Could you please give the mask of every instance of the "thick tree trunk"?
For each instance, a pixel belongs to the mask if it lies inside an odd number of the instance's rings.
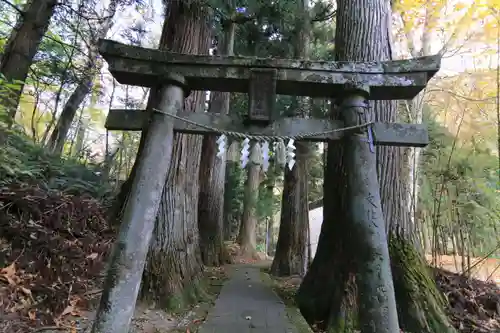
[[[96,74],[99,72],[102,65],[98,60],[98,39],[104,38],[113,25],[113,18],[116,12],[120,0],[111,0],[105,14],[106,18],[93,37],[89,46],[89,52],[86,65],[81,78],[77,86],[70,96],[63,108],[61,115],[59,117],[55,127],[50,136],[48,144],[48,148],[53,154],[61,155],[67,138],[68,133],[76,113],[81,104],[90,92],[92,87],[92,82]]]
[[[217,157],[216,155],[218,149],[215,136],[205,136],[203,139],[202,149],[203,153],[200,164],[200,187],[198,217],[198,224],[200,236],[200,244],[202,259],[204,264],[210,266],[219,266],[225,262],[228,258],[224,245],[224,223],[223,219],[224,211],[224,183],[226,164],[226,159]],[[224,114],[229,113],[230,98],[230,94],[226,92],[213,92],[210,105],[209,112]],[[233,54],[235,23],[231,23],[227,26],[224,38],[224,46],[220,48],[224,54],[229,55]]]
[[[447,332],[451,333],[455,331],[444,311],[445,301],[442,294],[438,291],[422,252],[422,246],[418,241],[418,228],[414,217],[418,198],[418,178],[419,148],[410,149],[411,153],[406,155],[404,148],[392,147],[377,147],[378,171],[383,212],[386,219],[386,228],[388,232],[389,248],[391,259],[391,265],[401,330],[408,332]],[[398,120],[397,109],[394,103],[381,102],[376,105],[376,121],[392,123]],[[414,122],[422,122],[423,92],[414,99],[412,106]],[[413,56],[430,55],[431,36],[428,31],[424,31],[421,53]],[[407,193],[411,193],[411,209],[408,203],[410,198]],[[384,108],[383,103],[389,104]]]
[[[231,161],[227,161],[226,164],[225,176],[224,193],[225,196],[224,201],[224,240],[229,241],[235,239],[238,234],[242,214],[243,206],[240,200],[240,186],[242,171],[237,162]]]
[[[23,82],[18,90],[12,91],[5,97],[3,103],[8,111],[9,121],[14,122],[18,106],[24,83],[27,78],[29,70],[40,43],[44,35],[47,30],[56,5],[58,0],[29,0],[24,7],[23,14],[19,16],[18,20],[9,37],[0,61],[0,71],[8,81],[14,81]]]
[[[171,164],[163,193],[156,222],[156,232],[152,241],[144,275],[141,295],[143,299],[153,300],[162,306],[170,308],[179,308],[195,300],[202,290],[199,285],[199,280],[202,269],[197,218],[199,187],[198,177],[192,177],[199,174],[199,168],[202,138],[195,135],[176,134],[175,137]],[[195,2],[172,1],[168,5],[161,45],[174,52],[190,54],[208,54],[211,30],[209,24],[210,14],[202,4]],[[204,109],[205,92],[195,91],[185,100],[184,111],[200,112]]]
[[[224,180],[224,196],[223,219],[223,237],[224,241],[230,241],[233,235],[232,230],[232,202],[232,198],[231,194],[233,191],[234,186],[232,186],[231,181],[232,179],[231,174],[235,166],[235,162],[226,160],[226,164]]]
[[[201,157],[199,178],[200,188],[198,207],[198,223],[200,238],[200,246],[203,263],[209,266],[218,266],[222,264],[224,260],[223,227],[224,178],[225,172],[225,161],[216,156],[217,152],[216,136],[206,136],[203,138],[202,149],[203,153]],[[217,98],[225,98],[219,93],[215,93],[211,103]]]
[[[257,253],[256,246],[257,211],[257,203],[259,191],[260,177],[260,170],[261,166],[253,163],[249,162],[247,166],[247,179],[245,185],[245,189],[243,205],[243,213],[238,236],[238,242],[240,245],[241,253],[242,257],[255,258]],[[251,142],[251,150],[253,150],[256,142]]]
[[[350,238],[346,205],[346,171],[341,163],[344,148],[337,144],[329,143],[327,159],[337,164],[331,170],[325,169],[324,220],[316,254],[313,263],[298,292],[297,299],[302,312],[310,323],[318,322],[323,326],[333,331],[351,331],[359,327],[357,312],[358,308],[355,264],[350,253],[356,253],[356,249],[351,246],[354,242]],[[400,325],[403,331],[416,332],[450,332],[450,326],[442,310],[443,303],[421,257],[415,249],[412,236],[414,229],[409,216],[405,183],[406,170],[402,164],[405,159],[402,149],[395,147],[379,147],[377,151],[378,171],[383,211],[386,219],[386,228],[389,235],[389,246]],[[339,0],[337,9],[336,60],[369,61],[391,59],[389,34],[391,13],[388,4],[384,1],[353,0],[349,1]],[[393,102],[381,101],[372,104],[375,118],[379,121],[394,122],[396,118],[396,108]],[[327,191],[334,187],[337,191]]]
[[[271,207],[268,211],[266,218],[266,228],[265,232],[266,236],[266,255],[271,256],[271,252],[274,252],[275,245],[273,240],[274,236],[274,215],[275,211]],[[273,169],[273,173],[267,175],[267,179],[268,183],[266,187],[267,194],[266,197],[271,199],[269,200],[273,200],[274,194],[275,185],[277,173]]]
[[[271,274],[278,276],[297,275],[303,275],[308,265],[307,241],[309,228],[308,205],[308,161],[310,150],[309,144],[302,142],[297,142],[296,164],[292,170],[285,169],[285,174],[279,232],[275,256],[271,268]],[[297,29],[295,53],[295,57],[301,59],[308,59],[310,35],[310,22],[308,6],[309,0],[298,0],[297,7]],[[307,116],[309,112],[309,104],[306,98],[297,98],[298,106],[296,116]]]
[[[142,131],[136,158],[131,170],[129,177],[121,184],[120,189],[108,212],[108,217],[112,224],[116,226],[120,224],[123,212],[123,209],[127,201],[131,187],[132,181],[135,176],[138,164],[138,161],[141,157],[144,147],[145,140],[152,117],[153,107],[158,104],[160,89],[151,88],[150,91],[148,101],[146,108],[148,115],[144,120]],[[168,50],[172,46],[167,44],[168,40],[166,39],[167,33],[171,34],[170,30],[167,30],[166,24],[164,24],[160,40],[159,47],[160,50]]]
[[[232,206],[232,195],[234,187],[233,184],[231,174],[236,164],[235,162],[226,160],[226,164],[224,182],[224,198],[223,219],[224,241],[230,241],[233,235],[232,228],[233,221]]]
[[[282,199],[282,206],[279,231],[275,254],[273,262],[271,266],[271,274],[278,276],[303,275],[305,271],[307,256],[306,250],[307,246],[308,212],[307,177],[307,155],[309,151],[308,143],[300,142],[296,142],[297,152],[297,160],[293,170],[285,169],[284,185]]]
[[[266,225],[266,255],[271,256],[272,249],[274,248],[273,241],[272,242],[273,236],[273,217],[271,216],[267,218]]]
[[[343,165],[339,162],[343,155],[343,142],[329,142],[326,157],[327,161],[326,165],[331,165],[335,167],[328,170],[325,166],[324,181],[324,194],[323,221],[314,259],[298,291],[297,300],[302,314],[310,324],[316,324],[325,329],[329,328],[336,329],[340,332],[354,325],[355,321],[351,312],[345,312],[345,308],[351,310],[355,304],[356,286],[352,283],[354,278],[354,263],[350,260],[349,237],[347,209],[346,172]],[[330,191],[331,187],[338,190]],[[351,295],[348,299],[345,295]]]

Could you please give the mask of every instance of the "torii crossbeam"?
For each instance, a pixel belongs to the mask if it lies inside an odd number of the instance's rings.
[[[158,85],[164,74],[175,73],[184,76],[188,89],[250,93],[250,101],[260,99],[257,103],[250,103],[249,118],[257,121],[252,123],[235,115],[227,115],[200,113],[180,113],[178,116],[196,123],[223,130],[234,131],[243,131],[251,135],[259,135],[294,136],[299,133],[310,132],[326,132],[345,127],[342,121],[326,119],[280,118],[274,107],[275,94],[312,96],[338,99],[343,93],[345,84],[352,81],[361,82],[370,88],[369,100],[411,99],[422,90],[439,68],[440,60],[439,56],[430,56],[417,59],[382,62],[369,62],[365,63],[310,61],[245,57],[232,57],[178,54],[126,45],[105,39],[100,46],[100,53],[108,63],[110,71],[119,83],[149,87]],[[428,143],[428,136],[425,126],[418,124],[398,124],[376,123],[372,126],[375,145],[391,145],[425,147]],[[134,110],[112,109],[109,113],[105,125],[108,130],[124,130],[137,131],[142,130],[147,116],[144,110]],[[217,134],[213,131],[179,120],[175,120],[174,130],[184,133],[199,134]],[[322,141],[340,139],[344,133],[336,132],[330,134],[311,137],[309,141]],[[266,101],[267,105],[261,107],[262,101]]]
[[[308,133],[321,133],[302,139],[310,141],[326,141],[342,139],[346,148],[344,157],[348,172],[349,203],[350,223],[356,232],[357,245],[366,256],[358,260],[363,264],[357,269],[367,278],[360,282],[360,293],[363,297],[363,318],[373,318],[369,322],[387,326],[386,314],[396,311],[393,283],[391,277],[385,227],[381,206],[375,154],[367,139],[368,127],[373,131],[375,144],[380,145],[425,147],[428,143],[427,129],[421,124],[368,123],[366,112],[367,100],[384,100],[411,99],[417,95],[440,68],[440,55],[408,60],[363,63],[311,61],[180,54],[131,46],[108,40],[100,40],[100,53],[108,63],[109,72],[122,84],[150,87],[161,87],[161,101],[150,113],[139,110],[110,110],[105,127],[111,130],[141,130],[147,126],[144,151],[137,165],[137,173],[132,182],[130,197],[126,204],[119,236],[111,262],[93,333],[112,333],[127,332],[135,304],[162,191],[170,164],[174,131],[185,133],[208,135],[229,131],[254,135],[295,137]],[[246,117],[216,114],[182,112],[183,100],[190,90],[202,90],[249,93],[249,111]],[[318,97],[335,99],[340,106],[342,120],[290,118],[281,117],[274,107],[277,94]],[[340,130],[347,127],[357,129],[348,131]]]

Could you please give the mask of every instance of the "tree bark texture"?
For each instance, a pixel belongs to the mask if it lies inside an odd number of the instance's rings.
[[[304,316],[311,323],[319,323],[326,329],[342,331],[351,331],[358,328],[357,310],[358,311],[356,275],[355,249],[351,246],[354,242],[349,225],[351,220],[348,212],[347,169],[343,163],[346,139],[339,142],[329,142],[326,156],[327,162],[324,179],[324,201],[323,213],[324,219],[314,260],[299,289],[297,300]],[[355,61],[388,59],[388,33],[380,33],[387,25],[386,21],[390,18],[390,12],[387,4],[383,1],[373,1],[358,0],[354,1],[338,1],[335,56],[337,60],[350,60]],[[333,110],[332,114],[335,119],[340,119],[339,110]],[[351,16],[355,10],[355,17]]]
[[[419,148],[383,147],[377,147],[378,172],[383,212],[386,220],[386,229],[388,233],[390,257],[400,324],[401,330],[409,332],[442,332],[451,333],[456,332],[444,311],[445,303],[443,296],[437,288],[421,250],[421,245],[418,239],[418,222],[414,218],[418,193],[418,175]],[[398,120],[396,102],[380,102],[375,104],[375,121],[392,123]],[[416,122],[421,122],[424,93],[420,93],[412,102],[412,108]],[[418,56],[430,55],[430,34],[424,31],[421,50]],[[383,104],[387,104],[384,110]]]
[[[347,224],[350,220],[347,209],[345,180],[347,176],[345,166],[339,163],[344,155],[344,148],[338,143],[328,142],[327,163],[335,162],[335,168],[325,169],[324,219],[315,258],[299,290],[297,298],[301,311],[310,323],[317,322],[333,331],[350,331],[359,327],[356,272],[356,264],[349,254],[356,253]],[[392,272],[396,296],[398,316],[402,330],[412,332],[449,332],[450,327],[443,315],[441,298],[428,274],[426,267],[413,246],[411,221],[409,217],[403,163],[405,159],[403,149],[396,147],[377,147],[377,173],[379,177],[380,195],[388,233]],[[391,59],[391,51],[389,34],[391,13],[388,2],[383,1],[353,0],[339,0],[337,4],[336,59],[351,61],[375,61]],[[375,121],[394,122],[397,116],[395,102],[379,101],[371,104]],[[335,187],[336,191],[328,190]]]
[[[308,160],[310,152],[310,146],[305,142],[296,142],[296,164],[292,170],[285,169],[284,185],[282,199],[282,205],[278,238],[275,255],[270,271],[274,276],[304,275],[308,265],[308,247],[307,242],[309,225],[308,206],[309,202],[308,193]],[[308,8],[309,0],[297,0],[297,13],[295,57],[299,59],[308,59],[310,36],[310,21]],[[310,113],[308,99],[303,97],[297,97],[297,109],[294,116],[306,116]]]
[[[155,233],[151,245],[142,285],[141,296],[146,299],[153,300],[160,305],[171,309],[180,308],[196,300],[203,291],[199,284],[199,279],[203,268],[200,254],[198,224],[199,171],[202,137],[196,135],[176,134],[172,155],[172,163],[169,169],[156,222]],[[208,54],[211,30],[209,25],[210,13],[202,3],[173,1],[168,4],[161,44],[166,46],[170,51],[188,54]],[[194,90],[185,101],[184,110],[194,112],[204,112],[205,92]]]
[[[228,258],[224,245],[224,184],[226,164],[226,158],[220,158],[216,156],[218,148],[216,141],[217,137],[211,135],[203,137],[202,152],[203,152],[200,163],[200,188],[198,214],[198,223],[200,238],[200,246],[203,263],[209,266],[219,266],[225,262]],[[229,113],[230,97],[230,93],[224,92],[212,92],[209,112],[224,114]],[[232,23],[227,26],[225,34],[222,53],[228,55],[233,55],[235,24]]]
[[[267,249],[267,253],[265,253],[269,256],[275,256],[275,251],[274,232],[274,216],[270,216],[268,219],[267,226],[267,240],[268,244]]]
[[[123,214],[123,208],[127,201],[131,186],[132,181],[135,177],[138,161],[141,157],[142,152],[144,148],[144,141],[151,123],[153,110],[152,109],[157,103],[159,96],[159,92],[158,88],[152,88],[151,87],[146,109],[148,113],[148,116],[144,118],[143,127],[141,133],[141,138],[139,144],[137,155],[129,176],[125,182],[120,187],[120,189],[108,213],[109,218],[112,224],[119,225]],[[163,50],[171,50],[173,45],[170,45],[172,37],[167,40],[167,35],[173,33],[172,28],[173,27],[167,28],[166,23],[164,23],[158,49]],[[165,9],[167,8],[169,2],[164,2]],[[178,2],[178,0],[174,0],[173,2]],[[190,47],[191,43],[190,44],[185,47]]]
[[[226,163],[225,177],[224,192],[225,197],[224,200],[224,240],[227,241],[234,240],[238,234],[241,221],[242,203],[239,199],[240,195],[240,191],[239,191],[242,172],[237,162],[227,160]],[[233,206],[237,205],[237,207]]]
[[[278,238],[276,246],[276,252],[271,267],[270,273],[276,276],[280,276],[301,275],[305,274],[305,264],[307,261],[307,255],[306,250],[307,246],[308,212],[307,177],[307,156],[309,148],[306,142],[295,142],[297,148],[296,152],[297,156],[296,163],[292,170],[285,168],[284,184],[282,198],[282,205]]]
[[[79,82],[77,86],[65,104],[54,129],[51,134],[48,144],[48,148],[53,154],[61,155],[66,141],[69,130],[78,109],[88,94],[91,92],[93,80],[102,67],[102,62],[98,60],[98,42],[100,38],[105,38],[108,32],[113,27],[113,18],[116,12],[120,0],[111,0],[105,14],[105,19],[90,42],[88,55],[86,65]]]
[[[19,16],[17,21],[6,44],[3,54],[0,61],[0,71],[9,82],[14,80],[24,82],[18,90],[12,91],[4,98],[3,103],[8,111],[9,121],[14,122],[20,98],[29,70],[42,39],[48,28],[58,0],[29,0],[24,7],[23,14]]]
[[[238,236],[238,242],[240,246],[241,255],[244,257],[252,258],[256,257],[257,252],[256,247],[256,230],[258,221],[257,214],[257,203],[259,191],[260,179],[260,170],[261,166],[253,163],[254,162],[249,162],[247,166],[247,179],[245,184],[245,188],[243,206],[243,213]],[[253,150],[255,146],[254,140],[251,144],[251,150]]]
[[[224,195],[223,218],[223,237],[224,241],[230,241],[233,237],[233,230],[232,226],[233,222],[232,205],[232,196],[231,198],[232,190],[232,179],[231,174],[237,163],[226,159],[226,164],[224,180]]]

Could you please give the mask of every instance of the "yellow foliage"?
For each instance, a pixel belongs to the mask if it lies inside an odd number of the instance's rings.
[[[33,94],[29,93],[23,93],[21,97],[19,105],[19,110],[17,114],[17,123],[21,125],[25,132],[26,133],[32,136],[34,135],[34,139],[36,140],[40,139],[44,132],[46,128],[52,119],[52,116],[49,110],[45,109],[41,109],[43,103],[39,103]]]
[[[463,47],[463,43],[488,42],[496,44],[498,24],[500,17],[500,0],[443,0],[439,1],[419,0],[400,0],[394,4],[393,11],[401,17],[402,25],[398,34],[406,35],[406,40],[411,44],[410,49],[414,48],[416,34],[420,34],[420,41],[422,44],[426,38],[422,36],[427,34],[427,38],[431,37],[434,48],[437,43],[447,50]]]
[[[481,139],[491,143],[495,141],[497,128],[496,123],[496,71],[479,71],[475,73],[463,73],[454,77],[443,78],[430,87],[426,98],[428,103],[437,114],[440,121],[445,124],[452,133],[459,131],[458,136],[463,141],[477,140]]]

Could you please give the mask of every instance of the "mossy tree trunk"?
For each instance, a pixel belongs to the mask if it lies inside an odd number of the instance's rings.
[[[296,163],[293,170],[285,169],[284,183],[280,224],[275,256],[269,273],[276,276],[304,275],[308,262],[308,231],[309,227],[308,206],[308,160],[310,152],[310,146],[305,142],[296,142]],[[299,59],[307,59],[310,39],[310,21],[308,8],[309,0],[297,0],[297,13],[295,57]],[[295,116],[307,116],[309,112],[308,98],[298,97]]]
[[[354,243],[350,238],[346,205],[346,171],[342,163],[343,149],[340,143],[328,143],[327,158],[330,169],[325,169],[324,218],[316,254],[310,269],[299,289],[297,300],[302,313],[310,323],[315,323],[331,332],[352,332],[358,328],[358,313],[356,275],[356,248],[351,247]],[[389,245],[400,327],[406,332],[454,332],[443,311],[443,301],[436,288],[425,263],[413,245],[414,226],[409,216],[405,182],[404,150],[396,147],[377,147],[378,172],[382,203],[389,240]],[[381,0],[374,1],[362,0],[338,0],[337,5],[336,58],[340,61],[375,61],[391,59],[390,31],[391,13],[389,4]],[[373,115],[377,121],[392,122],[396,121],[396,106],[394,102],[380,101],[371,104]]]
[[[200,244],[202,259],[204,264],[210,266],[219,266],[229,259],[224,246],[224,222],[223,218],[224,210],[225,171],[226,167],[226,161],[216,156],[218,148],[216,141],[218,137],[212,136],[205,136],[203,139],[202,149],[203,153],[200,164],[200,177],[199,175],[200,186],[198,218],[198,224],[200,235]],[[229,113],[230,99],[230,94],[226,92],[213,92],[209,108],[209,112],[224,114]],[[233,55],[235,29],[236,23],[230,23],[225,26],[225,34],[220,53],[228,55]]]
[[[157,304],[172,309],[181,307],[197,299],[203,291],[199,284],[202,265],[199,243],[198,222],[198,206],[199,184],[198,176],[200,161],[202,137],[193,135],[175,134],[172,162],[164,189],[156,223],[155,234],[151,244],[143,280],[141,295],[143,299],[154,300]],[[161,44],[174,52],[190,54],[207,54],[209,49],[211,30],[209,24],[210,13],[200,3],[192,2],[173,1],[168,4]],[[200,112],[204,109],[205,92],[193,91],[185,101],[184,111]]]
[[[260,175],[261,166],[250,161],[246,167],[247,169],[247,179],[245,185],[242,220],[240,225],[238,237],[238,242],[240,246],[241,254],[243,257],[252,258],[256,258],[257,253],[256,246],[256,232],[258,219],[257,214],[257,203],[259,192],[259,187],[261,178]],[[252,141],[250,151],[254,149],[256,143]]]

